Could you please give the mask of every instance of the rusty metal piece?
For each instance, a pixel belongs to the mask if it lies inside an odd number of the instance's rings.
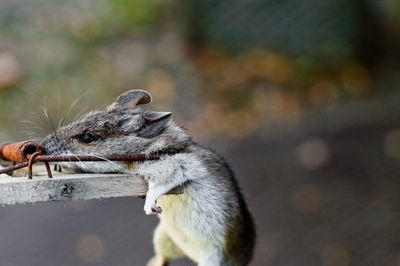
[[[30,161],[22,163],[6,168],[0,170],[0,174],[10,172],[18,169],[23,168],[28,166],[28,178],[32,180],[33,174],[32,165],[37,162],[42,162],[45,164],[47,172],[49,178],[53,178],[50,166],[49,167],[49,162],[72,162],[97,161],[135,161],[156,160],[161,158],[161,156],[157,154],[158,155],[135,154],[127,155],[105,155],[101,156],[93,155],[62,155],[52,156],[44,155],[39,151],[32,154],[28,154],[27,157]]]
[[[28,155],[30,155],[36,152],[40,152],[41,151],[40,147],[37,143],[30,141],[23,141],[25,142],[11,143],[6,143],[0,146],[0,159],[16,162],[20,163],[27,162],[28,160]]]
[[[0,174],[6,173],[10,173],[11,172],[28,166],[28,162],[23,163],[18,164],[2,169],[0,169]]]
[[[49,163],[50,162],[68,162],[101,161],[135,161],[156,160],[161,158],[161,155],[157,154],[150,155],[142,154],[132,154],[122,155],[118,154],[110,155],[47,155],[43,154],[40,147],[37,143],[30,141],[24,141],[26,142],[12,143],[7,143],[0,146],[0,159],[13,161],[14,165],[0,170],[0,174],[4,173],[8,173],[24,167],[28,167],[28,178],[32,179],[33,175],[32,168],[33,164],[37,162],[42,162],[45,164],[48,177],[51,178],[53,177]]]
[[[34,162],[75,162],[82,161],[80,162],[87,161],[136,161],[155,160],[160,159],[160,155],[133,154],[122,155],[118,154],[110,155],[45,155],[41,154],[35,157]]]
[[[45,164],[46,170],[49,178],[53,178],[53,177],[50,166],[48,162],[43,163]]]
[[[30,157],[29,159],[28,168],[28,178],[31,179],[32,179],[33,173],[32,168],[35,158],[36,157],[37,157],[42,154],[39,150],[38,152],[33,153]]]
[[[50,167],[48,163],[51,162],[69,162],[100,161],[134,161],[155,160],[160,159],[160,155],[133,154],[131,155],[105,155],[101,156],[93,155],[44,155],[39,152],[37,152],[29,156],[28,173],[28,178],[32,179],[33,174],[32,167],[35,162],[44,162],[46,166],[47,173],[49,178],[53,177]]]

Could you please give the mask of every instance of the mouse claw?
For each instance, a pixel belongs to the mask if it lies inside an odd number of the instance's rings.
[[[144,210],[147,215],[151,215],[160,214],[162,213],[162,209],[156,205],[156,200],[149,202],[152,202],[150,205],[147,199],[144,208]]]
[[[152,208],[152,210],[153,214],[161,214],[162,213],[162,209],[159,207],[155,207],[157,208]]]

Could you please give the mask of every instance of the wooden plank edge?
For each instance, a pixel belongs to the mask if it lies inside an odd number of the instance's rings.
[[[144,197],[148,189],[147,184],[141,176],[124,174],[72,174],[70,175],[57,175],[52,179],[45,177],[34,177],[33,179],[4,177],[0,178],[0,205],[6,205],[21,204],[41,202],[71,200],[82,200],[101,199],[121,197]],[[183,189],[179,187],[172,190],[166,194],[178,194],[183,193]]]

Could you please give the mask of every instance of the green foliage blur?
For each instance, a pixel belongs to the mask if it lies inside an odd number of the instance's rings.
[[[195,133],[201,128],[209,128],[202,137],[207,138],[217,135],[228,135],[235,138],[247,136],[269,121],[297,117],[306,110],[340,102],[378,97],[392,91],[399,82],[396,70],[399,55],[397,47],[400,43],[398,21],[399,1],[323,0],[311,0],[303,3],[294,0],[242,1],[175,1],[145,0],[33,1],[16,0],[11,3],[0,1],[0,121],[0,138],[30,138],[22,134],[28,126],[19,124],[22,116],[27,120],[45,120],[42,105],[46,108],[52,120],[58,120],[76,99],[82,98],[65,119],[71,119],[83,109],[103,108],[126,89],[140,88],[149,90],[155,97],[153,108],[174,111],[179,119]]]
[[[142,0],[132,0],[134,1],[126,0],[114,0],[112,6],[113,4],[113,14],[116,20],[120,19],[127,27],[131,27],[134,25],[145,26],[149,25],[153,25],[161,23],[162,19],[162,13],[164,8],[165,2],[158,0],[152,0],[148,1]]]

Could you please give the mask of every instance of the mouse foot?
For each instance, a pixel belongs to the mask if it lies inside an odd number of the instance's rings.
[[[158,200],[150,200],[147,198],[144,206],[144,210],[147,215],[161,214],[162,213],[162,209],[156,205],[157,201]]]

